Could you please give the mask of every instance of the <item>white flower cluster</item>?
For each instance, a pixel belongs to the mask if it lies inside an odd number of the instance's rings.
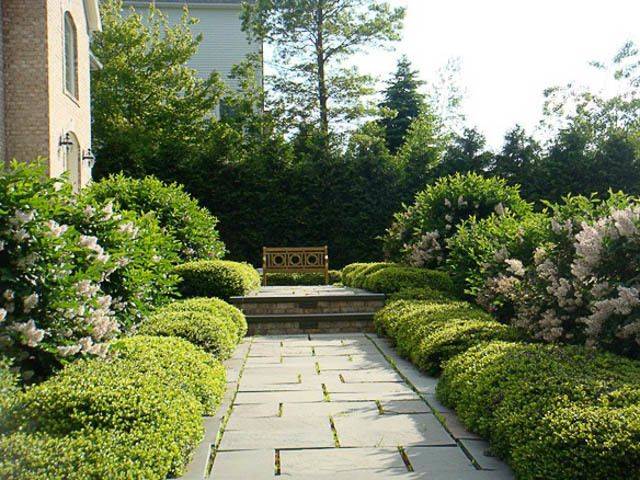
[[[640,206],[616,210],[590,223],[584,222],[578,225],[569,220],[560,222],[553,218],[551,225],[552,232],[558,236],[558,243],[539,248],[535,251],[532,264],[529,269],[520,260],[508,258],[509,253],[503,250],[496,253],[494,270],[477,296],[478,302],[490,310],[496,301],[512,303],[514,312],[513,323],[545,341],[581,341],[593,347],[608,347],[625,341],[632,349],[640,346],[640,279],[637,273],[640,269],[640,259],[637,254],[640,249]]]
[[[442,246],[439,241],[440,237],[440,233],[437,231],[428,232],[421,236],[420,242],[414,244],[410,246],[405,246],[405,248],[409,250],[409,261],[412,266],[417,267],[426,267],[434,262],[440,264],[444,260],[444,256]]]

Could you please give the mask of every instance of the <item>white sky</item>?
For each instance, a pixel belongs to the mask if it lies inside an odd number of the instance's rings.
[[[384,80],[394,70],[397,57],[405,53],[425,80],[429,80],[452,57],[461,57],[460,83],[466,90],[464,108],[468,124],[478,127],[487,137],[490,146],[499,147],[506,131],[518,123],[531,131],[541,118],[544,88],[573,82],[598,89],[607,87],[605,78],[587,65],[590,60],[609,60],[628,39],[640,44],[640,0],[389,0],[394,4],[408,6],[403,39],[392,52],[376,52],[359,56],[356,62],[362,70]]]

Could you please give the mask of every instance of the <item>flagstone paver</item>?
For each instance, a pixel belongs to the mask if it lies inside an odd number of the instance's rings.
[[[406,360],[399,358],[387,340],[361,334],[255,336],[245,342],[229,363],[233,373],[226,398],[231,405],[217,439],[209,430],[200,450],[202,456],[213,447],[209,473],[194,475],[192,471],[185,479],[206,478],[214,480],[261,480],[265,479],[314,480],[504,480],[514,478],[505,464],[488,453],[488,444],[464,429],[454,414],[434,399],[436,379],[424,375]],[[221,420],[226,414],[220,411],[217,415]]]

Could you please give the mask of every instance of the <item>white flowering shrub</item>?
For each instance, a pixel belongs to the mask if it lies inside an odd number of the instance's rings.
[[[173,272],[175,265],[179,260],[178,252],[179,244],[163,232],[154,216],[150,214],[140,216],[132,212],[114,210],[112,202],[102,205],[81,197],[76,205],[67,214],[65,220],[86,235],[97,239],[100,245],[109,252],[117,267],[101,284],[102,290],[112,297],[114,309],[121,327],[127,330],[142,321],[154,307],[165,304],[176,295],[179,278]]]
[[[477,291],[479,302],[490,309],[500,302],[510,303],[513,309],[513,324],[524,329],[535,337],[548,342],[578,343],[636,357],[640,355],[640,221],[640,206],[624,195],[618,194],[610,197],[606,202],[580,197],[567,198],[562,205],[552,206],[546,241],[535,248],[530,263],[526,264],[515,257],[506,245],[495,253],[493,265],[485,266],[485,286]]]
[[[0,173],[0,347],[13,358],[27,380],[32,375],[45,376],[66,361],[79,356],[104,356],[107,352],[107,343],[128,329],[141,315],[147,301],[158,301],[172,292],[176,281],[169,273],[172,266],[169,256],[173,247],[164,240],[157,225],[129,214],[114,212],[111,205],[80,205],[65,181],[48,179],[40,165],[14,164]],[[150,260],[155,254],[158,258],[155,263]]]
[[[514,313],[511,291],[511,284],[524,276],[525,265],[532,264],[535,249],[548,240],[549,218],[545,213],[533,213],[520,217],[510,213],[503,215],[494,214],[485,219],[477,220],[474,216],[461,224],[456,234],[448,240],[449,254],[447,261],[447,268],[459,291],[463,291],[469,296],[477,299],[478,303],[504,321],[513,317]]]
[[[494,214],[503,215],[509,212],[517,216],[525,215],[531,211],[531,206],[520,197],[518,187],[508,186],[504,180],[497,178],[485,178],[474,173],[463,175],[458,174],[441,178],[416,196],[415,203],[395,215],[395,221],[387,231],[384,240],[385,256],[395,261],[404,261],[416,267],[432,268],[442,266],[448,257],[448,249],[447,240],[455,234],[460,224],[471,217],[482,219]]]
[[[217,229],[218,219],[205,209],[178,184],[166,184],[153,177],[138,179],[129,178],[122,175],[115,175],[92,184],[83,192],[87,198],[100,203],[113,202],[120,207],[141,214],[153,213],[164,231],[175,238],[179,245],[179,255],[183,261],[202,259],[221,259],[226,251],[224,244],[220,239]]]

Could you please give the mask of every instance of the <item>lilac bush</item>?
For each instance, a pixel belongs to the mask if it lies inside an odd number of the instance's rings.
[[[116,212],[110,204],[80,204],[65,181],[48,178],[40,166],[15,163],[0,173],[0,347],[16,360],[26,380],[35,374],[45,376],[62,363],[79,356],[106,356],[108,343],[134,323],[143,302],[158,297],[152,290],[158,286],[162,295],[168,295],[173,289],[169,275],[171,246],[164,247],[161,238],[157,236],[159,230],[129,214]],[[166,275],[167,283],[123,284],[122,279],[138,275]],[[150,255],[158,255],[156,266],[142,268]],[[155,252],[149,241],[154,237],[162,247]]]

